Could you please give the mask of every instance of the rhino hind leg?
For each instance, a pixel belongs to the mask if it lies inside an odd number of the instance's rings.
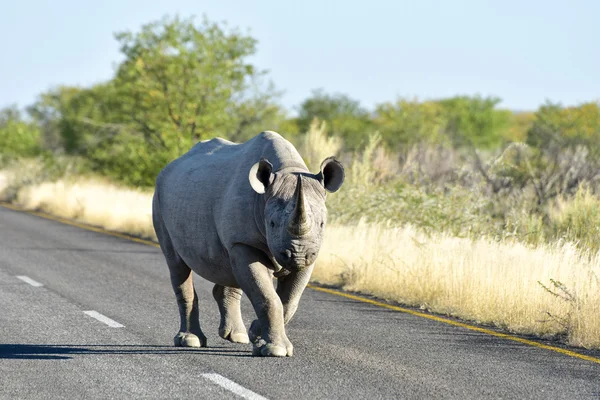
[[[191,269],[182,261],[176,265],[169,265],[171,273],[171,281],[177,300],[180,316],[180,328],[178,333],[174,339],[175,346],[190,347],[207,347],[207,338],[203,333],[200,326],[199,320],[198,297],[193,286],[192,273]]]
[[[174,345],[185,347],[207,347],[207,339],[201,330],[199,321],[198,298],[193,285],[192,272],[175,250],[169,234],[162,219],[160,209],[158,191],[156,191],[153,200],[153,225],[162,251],[170,271],[170,276],[173,289],[177,300],[180,316],[180,330],[174,338]]]
[[[237,288],[228,287],[216,284],[213,289],[213,295],[218,305],[221,317],[219,329],[219,336],[234,343],[249,343],[249,338],[244,324],[242,319],[240,305],[241,298],[243,293],[241,289]]]
[[[177,301],[180,317],[180,330],[174,338],[174,345],[184,347],[207,347],[207,338],[203,333],[200,326],[199,320],[198,297],[194,288],[193,283],[192,271],[173,249],[168,235],[158,235],[158,229],[157,234],[170,271],[171,282]]]
[[[190,332],[178,332],[174,339],[174,345],[177,347],[196,347],[194,348],[203,347],[207,347],[206,339],[204,336],[204,341],[196,335]]]

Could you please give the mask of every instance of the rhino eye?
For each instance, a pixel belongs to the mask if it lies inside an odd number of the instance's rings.
[[[321,222],[320,225],[321,228],[325,227],[324,226],[324,222]]]
[[[271,228],[274,228],[275,226],[275,225],[274,221],[271,221],[270,224]]]

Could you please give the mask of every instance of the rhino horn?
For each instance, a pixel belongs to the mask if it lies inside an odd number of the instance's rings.
[[[302,180],[301,175],[298,175],[297,184],[294,195],[295,202],[295,206],[287,229],[289,233],[295,236],[302,236],[306,234],[310,231],[310,223],[306,208],[302,185]]]

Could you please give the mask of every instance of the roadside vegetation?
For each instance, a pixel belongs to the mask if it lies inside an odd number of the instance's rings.
[[[330,222],[313,280],[329,284],[520,333],[559,339],[576,346],[600,349],[600,199],[600,104],[591,102],[569,107],[548,103],[529,113],[502,109],[500,99],[465,95],[439,100],[395,99],[369,110],[347,95],[316,91],[298,107],[298,116],[292,116],[277,103],[279,94],[265,73],[247,61],[256,50],[256,40],[241,31],[210,22],[166,17],[137,31],[116,34],[123,56],[112,80],[89,87],[57,87],[42,95],[24,111],[12,106],[0,111],[0,200],[154,240],[150,211],[152,188],[157,172],[197,141],[217,136],[241,142],[266,129],[278,131],[295,144],[313,172],[324,158],[334,154],[346,165],[347,179],[341,191],[328,197]]]

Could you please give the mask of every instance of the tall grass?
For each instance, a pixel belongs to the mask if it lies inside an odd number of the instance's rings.
[[[569,344],[600,349],[600,316],[597,310],[600,303],[600,256],[580,253],[573,244],[564,242],[532,248],[512,241],[497,241],[484,238],[473,240],[442,234],[425,235],[411,227],[395,228],[379,224],[359,224],[355,226],[332,226],[327,229],[325,242],[313,278],[317,282],[339,286],[349,290],[363,292],[429,310],[503,328],[513,332],[549,337],[564,337]],[[555,286],[552,282],[560,282],[560,287]]]
[[[319,170],[321,162],[326,158],[332,156],[340,156],[343,144],[341,138],[327,135],[327,122],[318,120],[316,117],[312,122],[308,131],[300,140],[300,144],[298,149],[310,171],[315,172]]]
[[[152,224],[152,193],[144,191],[122,187],[97,178],[86,178],[84,179],[63,179],[53,182],[47,182],[23,188],[16,197],[15,203],[27,209],[38,210],[61,217],[87,223],[112,231],[126,233],[148,239],[157,240]]]
[[[591,251],[600,251],[600,202],[597,196],[591,193],[589,189],[585,187],[580,187],[573,198],[559,198],[549,210],[549,223],[550,233],[553,237],[562,239],[576,243],[582,249],[588,249]]]
[[[0,171],[0,201],[11,202],[27,209],[43,211],[54,215],[87,223],[111,230],[135,235],[146,238],[154,239],[155,235],[151,223],[151,194],[146,191],[118,185],[98,176],[84,175],[85,164],[82,160],[66,157],[48,159],[43,157],[35,159],[22,159]]]

